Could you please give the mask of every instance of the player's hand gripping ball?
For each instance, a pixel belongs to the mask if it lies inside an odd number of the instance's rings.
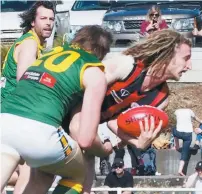
[[[118,116],[117,121],[119,129],[120,129],[127,134],[128,134],[134,137],[138,137],[139,136],[141,132],[140,130],[139,121],[141,121],[144,123],[145,116],[146,117],[148,117],[149,124],[150,122],[150,117],[153,116],[154,118],[155,129],[157,127],[161,119],[163,121],[162,124],[162,128],[166,128],[168,124],[168,115],[163,111],[155,107],[144,105],[146,106],[141,106],[129,109]]]

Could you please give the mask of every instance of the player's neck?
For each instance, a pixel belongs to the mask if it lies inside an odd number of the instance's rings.
[[[30,29],[33,31],[36,37],[37,39],[38,37],[38,41],[40,42],[40,45],[44,45],[45,41],[45,39],[37,34],[34,28]]]
[[[143,92],[150,91],[152,89],[165,81],[166,81],[166,78],[162,77],[155,77],[151,75],[149,75],[147,74],[144,79],[144,80],[142,84],[141,91]]]

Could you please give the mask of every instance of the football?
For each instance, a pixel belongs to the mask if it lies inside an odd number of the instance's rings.
[[[162,128],[166,128],[168,124],[168,115],[163,111],[155,107],[144,105],[146,106],[141,106],[132,108],[120,114],[117,119],[117,123],[119,128],[120,129],[127,134],[132,135],[130,136],[138,137],[140,134],[141,133],[139,123],[140,120],[143,121],[143,126],[144,124],[144,118],[148,116],[148,120],[152,115],[154,117],[155,127],[157,127],[159,123],[160,119],[161,120],[163,121]]]

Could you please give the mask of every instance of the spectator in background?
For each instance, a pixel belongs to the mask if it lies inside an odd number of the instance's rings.
[[[176,127],[173,128],[173,133],[175,145],[175,149],[178,150],[179,148],[179,139],[182,139],[183,141],[182,149],[181,153],[181,157],[179,166],[178,171],[179,175],[184,176],[185,176],[183,170],[185,163],[185,161],[188,161],[189,155],[190,146],[192,141],[192,134],[193,130],[192,119],[193,118],[200,123],[202,122],[194,113],[191,109],[187,109],[183,108],[181,109],[177,109],[175,112],[177,123]]]
[[[195,18],[194,21],[194,28],[192,32],[194,36],[202,36],[202,13],[201,15]]]
[[[119,158],[116,158],[114,161],[112,168],[115,170],[111,172],[107,175],[107,176],[105,180],[104,185],[109,187],[112,188],[120,187],[122,188],[133,187],[133,177],[129,172],[124,170],[124,163],[123,159]],[[128,191],[124,191],[123,194],[132,194],[132,192]],[[111,194],[116,194],[116,191],[112,191],[108,193]]]
[[[146,20],[142,22],[140,31],[142,35],[148,36],[150,34],[155,31],[156,31],[168,28],[166,21],[163,18],[162,20],[162,15],[159,7],[155,5],[151,7],[148,12],[146,18]]]
[[[200,161],[196,164],[195,171],[196,169],[195,173],[194,173],[188,177],[188,179],[186,183],[185,182],[185,186],[186,188],[190,188],[201,189],[202,187],[202,161]],[[201,194],[202,192],[200,191],[196,192],[194,193],[196,194]]]
[[[199,128],[195,128],[194,131],[197,135],[196,138],[195,144],[193,148],[192,149],[196,150],[200,149],[200,148],[202,145],[202,123],[200,123]]]

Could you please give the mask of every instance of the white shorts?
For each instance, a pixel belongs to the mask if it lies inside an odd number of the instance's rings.
[[[77,149],[77,145],[75,141],[62,129],[58,129],[50,125],[46,124],[33,120],[25,118],[10,114],[3,113],[1,116],[1,153],[5,152],[10,153],[11,150],[15,150],[26,162],[30,166],[35,168],[38,167],[56,163],[61,161],[68,157],[69,154],[76,149]]]

